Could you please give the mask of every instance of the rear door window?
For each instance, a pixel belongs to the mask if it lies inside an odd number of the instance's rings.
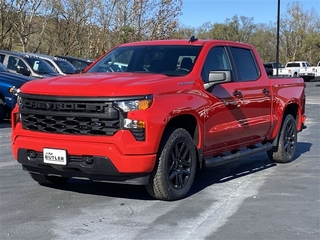
[[[251,50],[249,49],[235,47],[231,47],[230,50],[231,51],[234,62],[237,69],[238,79],[240,81],[252,81],[258,79],[259,75],[259,71],[253,54]]]

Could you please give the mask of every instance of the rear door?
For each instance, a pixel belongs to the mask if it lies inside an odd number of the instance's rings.
[[[230,47],[230,50],[234,65],[237,71],[237,82],[241,83],[241,98],[242,100],[240,108],[243,116],[241,120],[241,126],[243,129],[241,137],[241,141],[244,143],[257,143],[262,141],[268,132],[271,125],[271,100],[270,83],[268,77],[261,72],[265,69],[260,70],[254,54],[253,49],[247,48]]]

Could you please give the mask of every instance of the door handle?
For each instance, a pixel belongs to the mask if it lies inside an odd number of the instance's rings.
[[[233,93],[233,96],[235,96],[239,98],[242,98],[243,96],[241,91],[237,90],[236,89]]]
[[[269,96],[270,92],[270,90],[268,89],[263,89],[262,92],[263,93],[268,96]]]

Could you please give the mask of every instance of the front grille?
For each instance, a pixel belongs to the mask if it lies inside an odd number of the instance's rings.
[[[120,128],[120,114],[118,110],[113,107],[113,101],[110,99],[96,98],[68,97],[40,96],[21,94],[20,108],[22,127],[28,130],[34,131],[55,133],[64,134],[87,135],[96,135],[113,136]]]

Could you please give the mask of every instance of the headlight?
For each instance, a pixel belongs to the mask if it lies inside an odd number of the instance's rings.
[[[123,112],[127,112],[139,110],[143,110],[147,109],[151,106],[152,102],[152,95],[148,95],[143,98],[139,99],[135,99],[120,101],[115,101],[115,103],[119,108],[123,110]]]
[[[12,95],[17,96],[20,91],[20,89],[15,86],[11,86],[9,89],[9,91]]]

